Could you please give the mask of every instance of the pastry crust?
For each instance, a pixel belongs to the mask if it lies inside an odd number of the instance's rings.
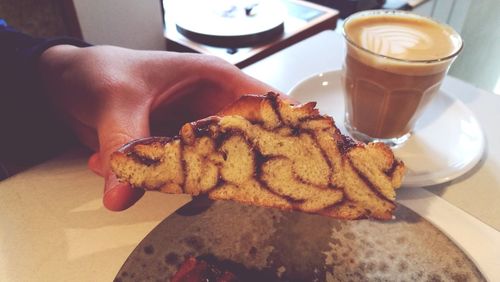
[[[395,190],[401,185],[405,169],[404,164],[395,158],[390,148],[381,143],[361,144],[341,134],[331,117],[320,115],[313,102],[299,105],[292,105],[280,99],[277,94],[269,93],[265,95],[248,95],[242,97],[218,115],[183,125],[179,135],[172,138],[154,137],[134,141],[113,154],[111,160],[112,169],[121,181],[129,182],[133,187],[170,193],[206,194],[214,200],[232,200],[248,204],[314,213],[344,219],[372,218],[391,219],[395,204]]]

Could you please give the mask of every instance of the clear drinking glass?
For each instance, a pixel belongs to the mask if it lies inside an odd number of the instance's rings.
[[[354,138],[366,142],[380,141],[392,146],[400,145],[410,137],[416,121],[422,112],[436,94],[451,64],[462,49],[463,43],[460,35],[450,27],[425,17],[402,11],[373,10],[356,13],[347,18],[344,23],[344,36],[347,46],[346,58],[343,67],[343,84],[345,92],[345,126]],[[398,30],[398,24],[390,21],[402,21],[402,26]],[[417,50],[411,51],[412,43]],[[439,56],[440,52],[446,55]],[[360,33],[361,29],[367,30]],[[429,30],[425,29],[429,24]]]

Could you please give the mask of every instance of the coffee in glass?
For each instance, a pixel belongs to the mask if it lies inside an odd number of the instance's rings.
[[[348,47],[342,75],[346,98],[346,127],[353,137],[362,141],[380,141],[392,146],[401,144],[408,139],[418,117],[436,94],[451,64],[462,48],[462,38],[450,27],[425,17],[401,11],[373,10],[353,14],[344,22],[344,36]]]

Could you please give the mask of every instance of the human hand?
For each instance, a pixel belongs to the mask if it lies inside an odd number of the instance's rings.
[[[214,114],[243,94],[256,93],[261,94],[276,90],[265,84],[242,73],[239,69],[220,59],[205,55],[156,51],[139,51],[109,46],[99,46],[82,48],[66,45],[59,45],[48,49],[41,56],[39,66],[42,79],[55,106],[68,122],[82,143],[97,152],[89,158],[89,168],[105,178],[103,202],[108,209],[116,211],[126,209],[135,203],[143,194],[143,189],[134,189],[123,183],[119,183],[110,170],[109,158],[112,152],[131,140],[150,136],[150,131],[155,134],[170,135],[175,133],[183,123]]]

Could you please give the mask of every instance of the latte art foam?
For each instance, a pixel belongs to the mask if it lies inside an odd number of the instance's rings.
[[[355,18],[346,23],[345,28],[350,40],[358,46],[377,54],[393,58],[407,60],[433,60],[443,58],[451,55],[457,51],[460,46],[460,42],[455,41],[451,31],[436,23],[425,18],[406,17],[401,15],[388,15],[382,16],[378,15]]]
[[[418,30],[405,27],[395,27],[391,25],[381,25],[363,29],[360,35],[360,42],[362,47],[381,55],[399,58],[406,58],[411,57],[411,53],[417,50],[430,50],[433,46],[431,38],[426,34]]]

